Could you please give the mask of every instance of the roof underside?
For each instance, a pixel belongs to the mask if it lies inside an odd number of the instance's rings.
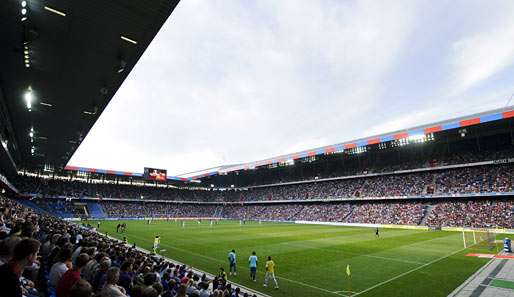
[[[22,0],[5,0],[0,5],[0,96],[12,127],[11,131],[2,130],[2,138],[8,141],[9,153],[18,167],[37,169],[49,164],[57,169],[65,165],[98,118],[122,83],[178,3],[178,0],[157,0],[149,1],[127,0],[99,0],[77,1],[53,0],[42,1],[26,0],[27,19],[22,21]],[[23,97],[29,87],[33,90],[34,100],[30,112]],[[25,64],[25,50],[28,50],[29,68]],[[34,136],[32,142],[28,132],[34,128]],[[138,43],[123,40],[122,35]],[[55,13],[51,9],[61,11],[65,16]]]

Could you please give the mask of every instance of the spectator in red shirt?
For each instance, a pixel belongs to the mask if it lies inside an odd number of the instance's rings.
[[[86,265],[89,261],[89,256],[86,254],[80,254],[77,258],[76,262],[73,268],[65,272],[58,284],[56,292],[57,297],[70,297],[70,291],[74,284],[78,282],[81,278],[80,274],[82,270]]]

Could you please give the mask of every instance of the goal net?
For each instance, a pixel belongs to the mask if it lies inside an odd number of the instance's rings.
[[[468,229],[463,229],[462,233],[464,248],[468,248],[471,247],[492,250],[496,250],[496,234],[490,230]]]

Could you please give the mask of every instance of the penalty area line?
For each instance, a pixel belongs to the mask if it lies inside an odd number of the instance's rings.
[[[345,290],[342,290],[338,291],[333,291],[334,294],[337,294],[343,296],[350,297],[355,293],[357,292],[353,291]],[[342,293],[349,293],[349,295],[345,294]]]
[[[466,249],[467,248],[463,248],[459,250],[458,250],[447,255],[436,259],[427,263],[407,271],[398,275],[394,277],[379,283],[355,294],[351,295],[352,297],[360,295],[390,282],[402,277],[416,271],[433,264],[437,262],[452,256]]]

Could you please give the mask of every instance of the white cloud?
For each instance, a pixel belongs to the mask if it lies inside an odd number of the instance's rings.
[[[514,17],[512,13],[508,14],[486,29],[458,40],[453,45],[453,53],[451,63],[453,67],[454,83],[453,88],[453,93],[457,94],[479,85],[496,74],[514,64]],[[510,11],[514,10],[514,4]]]
[[[412,81],[410,65],[404,58],[409,54],[414,57],[429,56],[424,49],[416,49],[416,44],[427,41],[418,31],[426,26],[426,19],[439,20],[440,16],[429,11],[434,2],[410,1],[331,1],[293,0],[271,1],[188,0],[182,1],[149,47],[73,157],[70,165],[140,172],[145,165],[169,169],[172,175],[221,165],[248,162],[365,136],[384,129],[401,129],[433,118],[438,120],[447,115],[475,109],[460,106],[481,106],[488,95],[453,99],[449,105],[447,96],[434,96],[433,89],[445,89],[445,85],[426,80],[423,85],[426,89],[416,90],[416,94],[402,93],[405,88],[404,81]],[[430,70],[442,57],[435,54],[434,59],[419,66]],[[467,55],[469,45],[462,45],[462,55]],[[451,25],[442,23],[442,30],[451,30]],[[450,45],[454,39],[443,40]],[[472,36],[465,31],[461,36]],[[422,52],[410,53],[414,49]]]

